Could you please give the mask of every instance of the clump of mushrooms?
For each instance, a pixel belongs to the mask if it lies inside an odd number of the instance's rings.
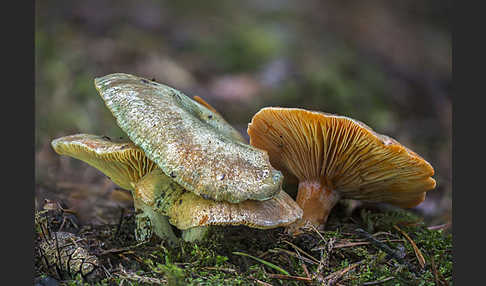
[[[177,90],[153,81],[127,74],[113,74],[95,79],[95,85],[105,103],[117,120],[118,125],[126,132],[131,142],[116,143],[96,135],[80,134],[63,137],[53,140],[51,145],[57,153],[73,157],[84,161],[106,174],[117,185],[132,192],[137,213],[136,219],[137,223],[136,236],[138,240],[147,240],[154,233],[158,236],[173,241],[177,239],[169,223],[182,230],[182,238],[187,241],[201,240],[205,237],[209,225],[244,225],[262,229],[286,226],[302,217],[302,211],[293,199],[282,190],[282,173],[271,166],[266,152],[246,144],[241,134],[225,121],[217,111],[198,97],[192,100]]]
[[[248,127],[251,145],[267,151],[272,165],[283,173],[286,179],[299,182],[296,201],[304,212],[303,217],[288,227],[288,232],[298,235],[308,223],[318,228],[323,228],[332,209],[340,198],[389,203],[404,208],[411,208],[421,203],[425,198],[426,192],[435,188],[434,170],[430,164],[417,154],[390,137],[376,133],[370,127],[359,121],[343,116],[295,108],[266,107],[256,113]]]

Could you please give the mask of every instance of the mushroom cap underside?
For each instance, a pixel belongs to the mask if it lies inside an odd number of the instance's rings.
[[[50,144],[58,154],[72,157],[85,162],[99,170],[111,179],[114,183],[123,188],[128,190],[132,190],[132,183],[136,182],[155,168],[157,168],[156,164],[147,158],[142,149],[129,142],[118,143],[112,141],[106,137],[88,134],[75,134],[54,139]]]
[[[283,191],[281,191],[271,199],[263,201],[247,200],[237,204],[226,202],[219,202],[198,196],[191,192],[187,192],[159,169],[155,169],[151,173],[146,175],[135,187],[135,191],[138,199],[145,204],[153,208],[159,213],[169,217],[169,222],[178,228],[183,230],[198,226],[217,225],[245,225],[254,228],[266,229],[279,227],[288,225],[301,218],[303,211],[291,197]]]
[[[407,208],[415,206],[425,199],[425,192],[435,188],[434,170],[430,164],[417,154],[390,137],[377,133],[364,123],[344,116],[295,108],[266,107],[254,115],[248,129],[251,145],[267,151],[272,165],[288,177],[302,181],[317,181],[330,189],[338,191],[344,198],[376,202],[384,202]]]
[[[117,73],[95,79],[95,86],[120,127],[136,145],[143,149],[147,157],[156,163],[165,173],[187,190],[201,196],[219,201],[225,201],[236,203],[250,199],[255,200],[267,200],[280,192],[283,178],[282,173],[271,166],[267,153],[243,142],[235,135],[229,135],[237,131],[224,121],[221,116],[176,90],[170,87],[132,75]]]

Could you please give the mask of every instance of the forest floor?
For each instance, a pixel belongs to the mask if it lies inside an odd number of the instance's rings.
[[[305,233],[295,237],[286,234],[283,228],[268,230],[252,229],[244,226],[214,227],[208,239],[202,242],[191,243],[181,241],[175,244],[170,244],[155,237],[143,243],[136,241],[134,235],[135,221],[130,195],[123,190],[111,187],[109,195],[100,196],[87,203],[92,208],[88,216],[78,213],[80,208],[70,208],[66,203],[72,204],[77,190],[69,192],[65,188],[91,188],[72,184],[60,184],[56,199],[43,199],[42,205],[36,213],[35,262],[35,285],[452,285],[452,237],[450,225],[427,226],[423,219],[412,212],[381,205],[354,204],[349,201],[340,202],[334,209],[324,231],[309,229]],[[45,187],[38,187],[38,198],[47,191]]]
[[[72,1],[46,0],[35,4],[35,173],[35,285],[388,285],[452,285],[452,98],[452,80],[451,1],[400,1],[398,6],[386,1],[311,1],[304,3],[289,1],[243,1],[231,3],[226,1],[117,1],[113,7],[99,1]],[[203,242],[171,245],[158,239],[140,243],[134,239],[134,210],[130,193],[119,189],[97,170],[78,160],[57,155],[49,144],[54,138],[79,133],[106,135],[112,138],[126,137],[98,95],[93,83],[94,78],[115,72],[125,72],[151,78],[180,90],[190,96],[198,95],[212,105],[236,128],[246,136],[247,124],[258,110],[267,106],[297,107],[349,116],[372,126],[377,132],[389,135],[427,159],[434,168],[437,186],[417,208],[407,211],[386,206],[343,201],[334,208],[324,231],[310,230],[297,237],[286,235],[284,229],[261,230],[240,226],[214,228],[210,238]],[[285,186],[284,190],[295,197],[295,187]]]

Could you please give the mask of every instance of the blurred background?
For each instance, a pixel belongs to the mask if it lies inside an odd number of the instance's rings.
[[[198,95],[215,107],[227,120],[247,137],[246,128],[253,115],[264,106],[300,107],[348,116],[366,123],[376,131],[393,137],[425,158],[435,168],[437,188],[428,193],[426,200],[412,211],[422,214],[428,224],[450,223],[452,206],[451,169],[452,108],[451,104],[452,78],[451,0],[356,1],[253,1],[104,1],[96,0],[74,1],[44,0],[35,2],[35,132],[36,208],[41,209],[46,199],[59,199],[78,212],[81,220],[102,223],[117,221],[119,213],[102,215],[106,210],[129,206],[130,198],[124,190],[119,190],[97,170],[82,162],[55,154],[49,144],[56,137],[78,133],[88,133],[126,139],[94,88],[93,78],[116,72],[130,73],[170,85],[190,96]]]

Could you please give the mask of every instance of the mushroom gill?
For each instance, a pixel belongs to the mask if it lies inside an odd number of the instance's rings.
[[[316,226],[323,226],[331,209],[341,197],[374,202],[384,202],[407,208],[414,207],[425,199],[425,192],[435,188],[435,180],[431,177],[434,173],[432,166],[420,156],[388,136],[379,134],[363,123],[347,117],[295,108],[284,108],[270,107],[264,108],[254,115],[248,129],[251,145],[267,151],[272,165],[283,173],[286,178],[296,179],[300,182],[296,201],[304,210],[303,220],[300,224],[311,223]]]

